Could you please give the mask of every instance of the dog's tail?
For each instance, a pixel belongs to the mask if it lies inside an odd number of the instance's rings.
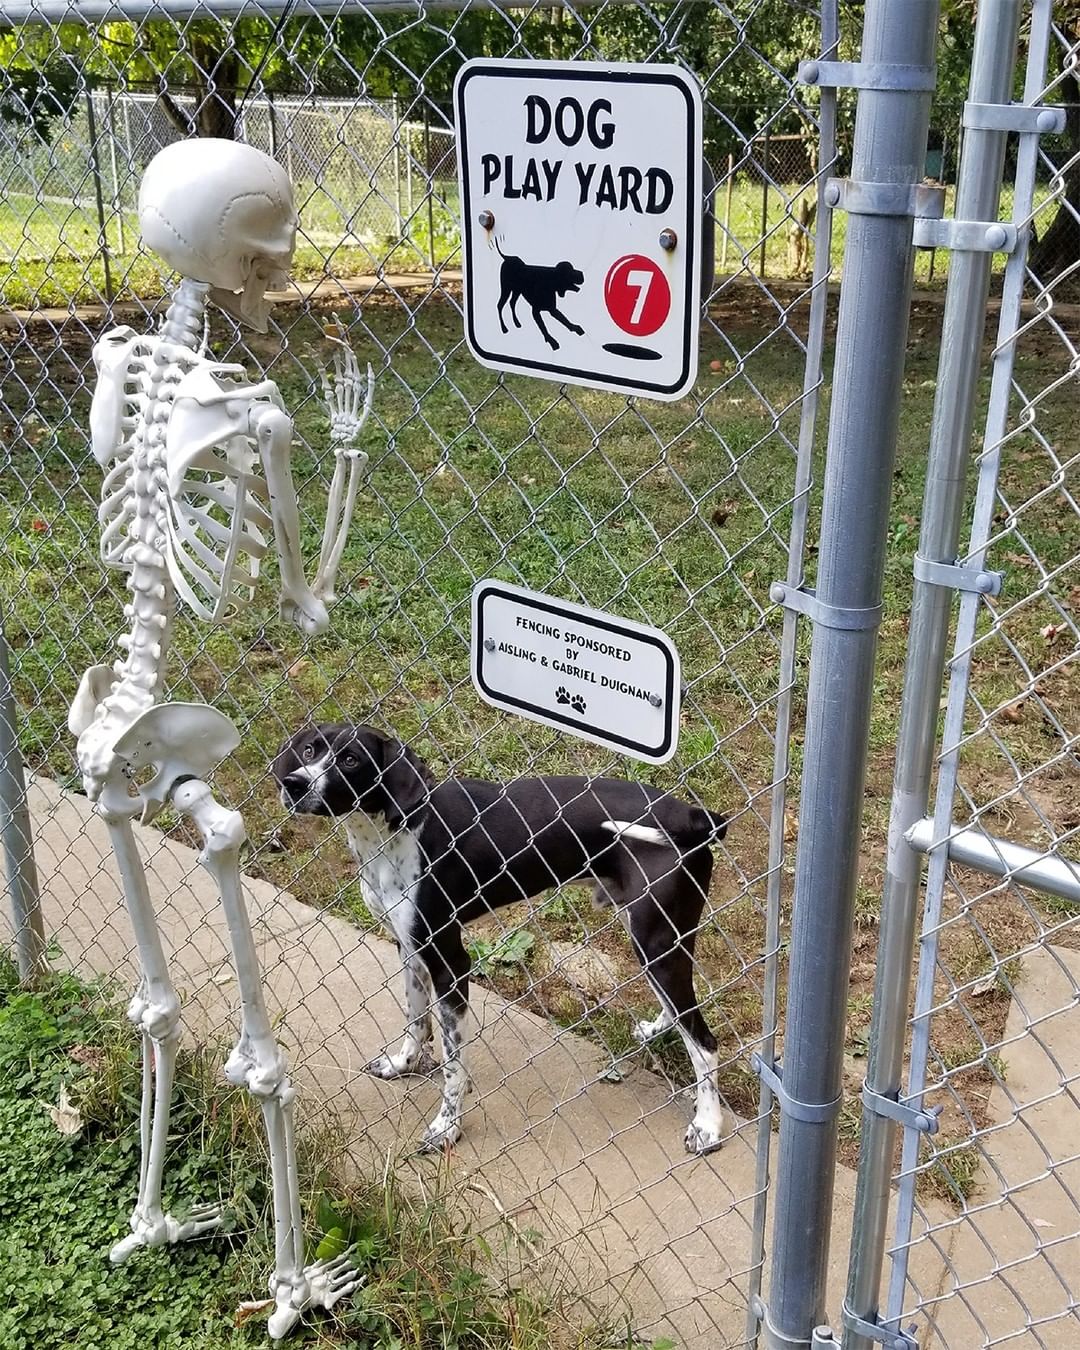
[[[502,259],[505,260],[507,255],[504,254],[499,243],[498,238],[493,232],[491,238],[497,251]]]
[[[724,816],[698,807],[684,806],[679,813],[680,818],[665,824],[652,825],[639,822],[608,820],[601,822],[601,828],[623,839],[661,846],[675,847],[684,850],[710,845],[715,841],[723,838],[726,832],[727,822]]]

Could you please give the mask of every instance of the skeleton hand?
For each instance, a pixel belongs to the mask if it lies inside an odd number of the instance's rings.
[[[345,330],[335,315],[332,327],[327,327],[327,333],[335,343],[333,379],[323,367],[322,386],[330,422],[330,440],[336,463],[329,496],[322,546],[313,590],[316,596],[327,602],[334,600],[334,584],[341,561],[355,505],[360,475],[369,457],[359,448],[358,441],[373,404],[374,374],[369,363],[365,393],[356,356],[344,337]],[[349,462],[348,486],[345,490],[345,461]]]
[[[371,365],[367,366],[366,392],[356,356],[344,335],[346,331],[336,315],[325,331],[334,343],[333,378],[324,366],[321,373],[323,395],[330,421],[330,443],[335,455],[366,462],[368,456],[359,448],[358,441],[372,407],[374,387],[374,375]]]
[[[284,621],[292,624],[305,634],[314,635],[325,632],[329,625],[329,619],[325,603],[313,591],[308,593],[294,596],[283,595],[279,607],[280,618]]]

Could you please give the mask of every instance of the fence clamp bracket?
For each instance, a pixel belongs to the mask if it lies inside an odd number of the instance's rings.
[[[847,608],[828,605],[819,600],[813,588],[792,586],[784,582],[777,581],[771,585],[769,594],[773,602],[793,611],[803,614],[815,623],[836,629],[856,631],[876,628],[881,621],[882,605],[866,608]]]
[[[996,596],[1000,593],[1003,582],[1003,574],[995,571],[965,567],[956,563],[938,562],[929,560],[916,553],[913,560],[913,575],[915,579],[930,584],[979,594]]]
[[[921,1133],[930,1134],[936,1133],[939,1127],[940,1107],[926,1108],[916,1108],[905,1102],[873,1092],[864,1081],[861,1094],[862,1101],[867,1110],[876,1115],[890,1118],[898,1122],[905,1128],[913,1129]]]
[[[963,106],[962,125],[966,128],[976,130],[1045,134],[1059,134],[1064,131],[1066,124],[1066,110],[1062,107],[1033,106],[1013,103],[1005,104],[993,104],[968,101]]]
[[[936,86],[936,70],[934,66],[895,64],[876,62],[851,62],[811,60],[799,62],[798,81],[811,86],[829,88],[854,88],[864,90],[933,92]]]
[[[767,1064],[758,1053],[753,1052],[749,1061],[752,1070],[769,1089],[780,1104],[781,1113],[802,1121],[812,1123],[825,1123],[833,1119],[839,1111],[842,1103],[842,1095],[827,1103],[808,1103],[792,1098],[783,1087],[780,1064]]]
[[[941,248],[954,251],[1011,253],[1016,249],[1017,229],[1012,223],[917,217],[914,222],[913,244],[921,248]]]
[[[869,1321],[854,1314],[845,1301],[842,1307],[842,1321],[845,1328],[876,1343],[883,1345],[888,1350],[919,1350],[919,1346],[912,1333],[915,1329],[914,1324],[908,1333],[895,1328],[887,1327],[878,1321]]]
[[[865,181],[846,178],[829,178],[824,187],[824,201],[829,207],[857,215],[894,216],[935,219],[940,219],[944,212],[944,188],[921,183],[901,183]]]

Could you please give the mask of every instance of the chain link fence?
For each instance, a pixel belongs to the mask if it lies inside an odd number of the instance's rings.
[[[584,10],[526,10],[429,14],[419,52],[410,23],[355,5],[296,24],[265,18],[247,36],[203,12],[176,22],[129,12],[139,60],[126,65],[114,30],[29,24],[7,34],[3,171],[12,213],[28,195],[36,210],[5,225],[4,291],[12,307],[5,353],[5,611],[52,960],[134,981],[136,964],[105,837],[81,796],[65,712],[84,668],[111,656],[124,598],[97,561],[99,477],[86,440],[94,340],[115,321],[150,327],[170,281],[139,247],[130,213],[142,167],[183,117],[205,127],[208,101],[225,105],[236,129],[291,169],[302,219],[296,283],[263,340],[215,317],[209,338],[217,355],[275,379],[297,424],[294,466],[312,556],[331,468],[319,384],[324,321],[336,312],[376,376],[375,410],[365,433],[370,465],[327,638],[304,644],[274,621],[273,580],[238,623],[212,630],[180,614],[169,698],[210,700],[240,727],[242,746],[215,774],[216,791],[246,817],[250,906],[278,1025],[306,1102],[340,1114],[357,1167],[397,1166],[416,1181],[411,1149],[438,1096],[436,1082],[380,1084],[363,1067],[396,1041],[404,1017],[396,955],[364,905],[341,828],[283,812],[267,768],[281,741],[308,719],[369,721],[403,739],[441,777],[577,773],[639,776],[732,816],[694,952],[698,993],[720,1045],[726,1147],[709,1163],[682,1151],[694,1075],[675,1032],[638,1047],[632,1028],[656,1009],[617,916],[572,887],[470,926],[479,1030],[466,1049],[474,1086],[447,1196],[483,1213],[499,1253],[537,1278],[568,1285],[596,1318],[630,1318],[635,1337],[739,1344],[765,1237],[758,1082],[747,1065],[775,990],[778,943],[766,952],[767,911],[778,916],[783,874],[782,805],[788,743],[775,726],[790,700],[796,645],[768,598],[769,582],[786,575],[793,507],[807,494],[817,376],[805,380],[810,288],[781,298],[750,277],[720,283],[709,297],[702,378],[692,398],[667,407],[490,374],[464,350],[446,70],[473,49],[514,55],[681,59],[703,79],[711,119],[754,165],[753,129],[719,108],[729,68],[758,89],[769,115],[816,127],[819,96],[796,85],[794,60],[821,54],[817,14],[799,6],[792,60],[775,68],[753,48],[742,16],[707,5],[708,26],[680,7],[603,4]],[[475,697],[468,675],[469,592],[481,577],[498,577],[663,627],[681,649],[686,687],[680,754],[655,772],[491,710]],[[194,1034],[227,1041],[233,1018],[226,948],[183,821],[166,813],[163,834],[142,836],[154,894]],[[391,97],[344,99],[317,91],[321,54],[332,46],[354,89],[393,83]],[[243,67],[245,94],[215,88],[229,55]],[[825,311],[823,270],[811,324],[819,362]],[[260,89],[260,62],[280,85],[310,90],[302,99]],[[745,222],[736,247],[750,257],[761,237]],[[83,83],[94,69],[110,88]]]
[[[349,1162],[433,1186],[438,1165],[414,1161],[410,1149],[438,1099],[434,1081],[377,1082],[363,1066],[397,1041],[403,1018],[397,955],[365,907],[341,828],[283,812],[267,769],[281,741],[307,719],[368,721],[404,740],[442,777],[566,773],[639,777],[731,817],[693,954],[698,995],[719,1044],[726,1147],[704,1160],[681,1152],[693,1075],[676,1032],[638,1046],[632,1028],[656,1009],[617,917],[573,886],[469,926],[478,1028],[465,1051],[474,1082],[461,1143],[438,1177],[448,1202],[477,1211],[506,1270],[568,1288],[585,1317],[625,1323],[631,1343],[669,1337],[686,1346],[755,1344],[760,1330],[773,1098],[749,1065],[755,1052],[769,1065],[782,1042],[796,812],[785,796],[801,782],[809,630],[769,597],[777,579],[797,588],[816,571],[821,459],[814,457],[821,364],[834,327],[826,286],[845,242],[816,186],[848,165],[835,94],[800,85],[796,68],[834,47],[835,7],[793,6],[639,3],[409,11],[384,5],[143,7],[133,3],[62,25],[57,14],[0,31],[0,282],[4,297],[2,595],[51,961],[133,984],[138,971],[106,834],[81,795],[65,713],[85,667],[112,657],[124,596],[97,560],[99,473],[87,443],[93,342],[117,321],[151,329],[171,280],[139,246],[132,211],[141,171],[156,148],[185,130],[229,130],[276,156],[296,183],[302,224],[294,280],[264,339],[215,316],[209,338],[216,354],[276,380],[297,427],[294,470],[312,562],[331,468],[319,380],[332,313],[376,374],[375,410],[364,433],[370,464],[327,637],[305,642],[276,622],[272,577],[240,621],[214,629],[178,616],[169,698],[212,702],[239,726],[242,746],[215,773],[217,795],[245,814],[249,905],[277,1023],[311,1120],[330,1110],[344,1123]],[[910,1100],[944,1106],[936,1134],[913,1131],[901,1167],[890,1326],[918,1319],[927,1344],[1073,1344],[1076,1327],[1076,1062],[1065,1027],[1077,1000],[1075,838],[1080,825],[1075,739],[1077,557],[1071,415],[1077,369],[1076,267],[1037,249],[1025,274],[1022,249],[993,263],[993,383],[967,562],[1008,574],[1000,596],[963,599],[950,678],[914,1020],[901,1037]],[[479,53],[519,57],[680,61],[703,82],[719,268],[702,322],[702,372],[691,397],[667,406],[492,374],[464,349],[449,87],[460,60]],[[492,711],[475,696],[468,673],[470,591],[492,576],[662,627],[680,647],[686,684],[679,754],[655,770]],[[864,1125],[854,1107],[868,1049],[892,771],[941,306],[926,299],[915,310],[890,534],[848,1016],[835,1243],[845,1245]],[[227,942],[185,822],[167,812],[140,837],[192,1036],[224,1045],[235,1024]],[[1003,217],[1048,239],[1060,213],[1075,217],[1076,132],[1007,153]],[[1066,26],[1051,32],[1050,83],[1031,73],[1024,102],[1075,105],[1076,42]],[[994,882],[941,843],[988,839]],[[1051,897],[1021,879],[1032,857],[1066,869]],[[951,186],[956,156],[941,132],[926,169]],[[1040,0],[1022,30],[1036,67]],[[934,125],[958,125],[959,110],[946,102]]]

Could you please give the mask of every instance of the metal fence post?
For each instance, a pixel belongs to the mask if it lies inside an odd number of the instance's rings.
[[[101,167],[92,91],[88,86],[86,90],[86,102],[90,148],[90,161],[94,182],[96,205],[99,227],[98,245],[103,264],[104,276],[104,292],[106,302],[111,304],[114,297],[110,264],[110,254],[104,205]]]
[[[868,1092],[895,1099],[900,1092],[922,858],[904,839],[908,830],[926,814],[953,592],[942,585],[915,579],[889,833],[875,992],[866,1081]],[[992,258],[990,252],[955,249],[951,256],[918,554],[928,561],[953,563],[957,553]],[[858,1318],[872,1323],[877,1317],[897,1121],[864,1105],[847,1299],[849,1310]],[[1020,8],[1020,0],[983,0],[978,9],[970,88],[972,103],[1003,104],[1011,98]],[[954,213],[957,221],[997,221],[1007,133],[1001,130],[968,129],[964,137]],[[870,1350],[870,1339],[849,1330],[843,1339],[845,1350]]]
[[[768,1350],[804,1350],[824,1316],[853,915],[878,622],[913,272],[912,221],[916,188],[923,176],[938,19],[938,0],[867,0],[849,197],[829,196],[850,208],[836,341],[828,451],[824,482],[816,597],[780,586],[775,594],[814,616],[792,927],[774,1212],[774,1246],[768,1305],[761,1310]],[[888,81],[908,88],[879,88]]]
[[[3,837],[7,882],[11,902],[17,962],[21,983],[30,986],[45,973],[45,937],[21,756],[17,742],[15,700],[10,677],[7,644],[2,619],[0,615],[0,831]]]

